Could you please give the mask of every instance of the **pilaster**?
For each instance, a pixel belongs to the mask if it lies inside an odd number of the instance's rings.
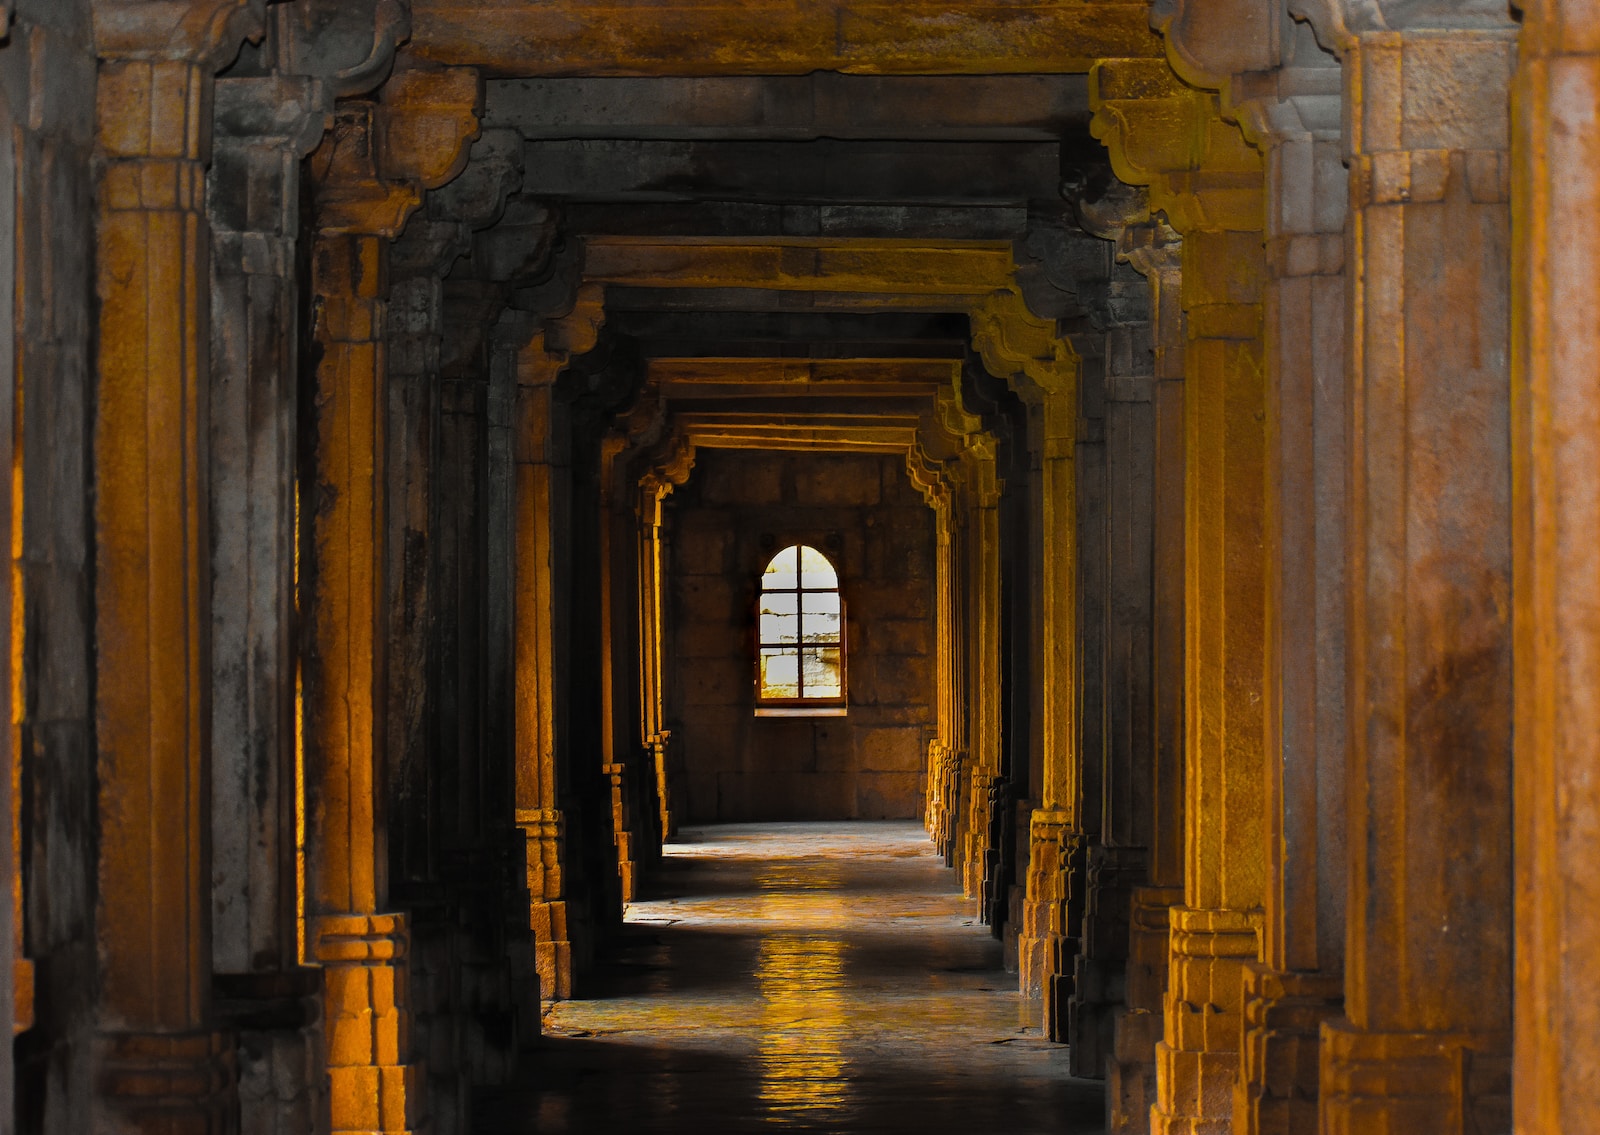
[[[99,860],[96,930],[100,970],[99,1032],[95,1044],[95,1126],[117,1131],[219,1133],[232,1130],[237,1103],[234,1040],[211,1030],[210,747],[208,641],[209,546],[206,503],[209,359],[209,229],[205,209],[205,165],[210,156],[212,74],[248,34],[259,34],[260,8],[247,2],[198,1],[166,4],[100,3],[92,10],[99,67],[97,94],[98,383],[94,426],[95,662]]]
[[[1350,892],[1345,1020],[1323,1026],[1321,1128],[1330,1135],[1383,1128],[1427,1132],[1504,1129],[1509,1119],[1511,996],[1511,481],[1509,363],[1510,163],[1507,99],[1516,48],[1513,25],[1465,5],[1430,25],[1406,30],[1403,18],[1383,29],[1346,25],[1344,87],[1351,194],[1349,294],[1351,327],[1348,507]]]
[[[409,928],[405,915],[386,911],[390,897],[384,823],[387,623],[384,549],[387,526],[388,245],[428,190],[458,174],[475,127],[480,85],[475,73],[397,71],[376,100],[343,103],[325,140],[310,160],[316,210],[311,276],[317,345],[315,441],[302,515],[309,518],[303,577],[308,583],[303,740],[307,788],[307,958],[323,967],[327,1056],[333,1132],[411,1131],[425,1124],[421,1066],[410,1049]]]
[[[1600,631],[1594,600],[1600,521],[1592,455],[1600,429],[1599,334],[1600,233],[1592,222],[1600,205],[1600,134],[1592,109],[1600,103],[1600,28],[1592,6],[1565,0],[1536,0],[1524,6],[1513,120],[1513,447],[1516,805],[1514,1128],[1518,1135],[1545,1135],[1600,1128],[1600,1101],[1592,1087],[1594,1066],[1600,1058],[1600,1006],[1581,992],[1600,980],[1599,928],[1593,898],[1600,886],[1600,865],[1593,853],[1600,810],[1594,741],[1599,732],[1596,662]]]
[[[1266,882],[1262,694],[1265,684],[1265,585],[1266,411],[1261,308],[1264,277],[1262,165],[1236,127],[1222,118],[1216,96],[1187,87],[1149,61],[1103,61],[1091,75],[1092,132],[1108,146],[1114,168],[1126,182],[1149,185],[1150,201],[1183,236],[1181,295],[1188,335],[1185,356],[1186,697],[1184,906],[1171,909],[1170,972],[1162,1042],[1157,1050],[1157,1101],[1151,1127],[1157,1132],[1226,1132],[1233,1120],[1233,1087],[1240,1061],[1243,967],[1257,958]]]

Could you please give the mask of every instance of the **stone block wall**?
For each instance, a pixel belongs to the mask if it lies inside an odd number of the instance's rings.
[[[903,457],[870,455],[702,451],[690,482],[671,497],[671,625],[667,655],[671,678],[669,714],[682,739],[688,819],[694,821],[918,818],[922,808],[926,743],[934,724],[934,516],[906,478]],[[755,699],[756,610],[761,575],[772,554],[793,543],[810,543],[829,557],[839,571],[846,612],[848,713],[842,717],[757,717]]]

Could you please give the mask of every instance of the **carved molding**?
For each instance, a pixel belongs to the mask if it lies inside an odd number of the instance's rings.
[[[96,55],[105,61],[189,62],[215,70],[234,58],[244,40],[259,40],[265,28],[265,0],[95,0],[91,8]]]

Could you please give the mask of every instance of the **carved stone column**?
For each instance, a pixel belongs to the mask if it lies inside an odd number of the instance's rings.
[[[1080,500],[1085,562],[1090,559],[1088,533],[1098,529],[1104,545],[1099,589],[1091,588],[1087,571],[1081,573],[1086,592],[1097,593],[1104,673],[1098,744],[1083,730],[1085,830],[1095,832],[1085,856],[1082,943],[1061,1036],[1069,1045],[1069,1064],[1075,1076],[1105,1077],[1112,1054],[1114,1016],[1124,997],[1132,891],[1146,880],[1154,807],[1152,797],[1154,724],[1151,620],[1153,616],[1155,423],[1150,317],[1151,287],[1132,266],[1112,260],[1129,223],[1149,223],[1144,191],[1118,186],[1091,203],[1080,199],[1075,206],[1085,230],[1108,240],[1099,246],[1104,267],[1078,289],[1087,296],[1093,335],[1101,341],[1102,379],[1091,385],[1085,375],[1079,441],[1098,433],[1104,464],[1101,495]],[[1096,751],[1101,755],[1099,774],[1092,782],[1087,774]]]
[[[1244,1058],[1235,1098],[1235,1131],[1243,1135],[1311,1131],[1317,1122],[1318,1040],[1321,1022],[1340,1013],[1343,992],[1347,871],[1345,771],[1345,503],[1342,489],[1346,462],[1344,244],[1349,179],[1340,159],[1340,95],[1338,62],[1317,46],[1307,25],[1283,21],[1284,39],[1273,70],[1237,76],[1227,87],[1246,133],[1267,155],[1267,283],[1265,298],[1268,396],[1267,629],[1267,789],[1268,884],[1261,962],[1246,968]]]
[[[547,999],[572,996],[575,928],[569,924],[567,877],[570,871],[566,814],[569,694],[564,660],[569,649],[566,592],[569,585],[571,470],[563,408],[555,396],[555,382],[571,357],[593,347],[603,316],[603,290],[590,284],[580,289],[569,311],[535,324],[531,332],[512,325],[505,330],[515,340],[517,384],[513,439],[514,481],[514,602],[516,706],[516,819],[526,838],[526,870],[542,995]],[[576,937],[580,956],[585,939]]]
[[[952,547],[950,486],[942,462],[930,458],[919,449],[914,449],[907,458],[907,473],[935,514],[935,604],[936,650],[935,661],[936,735],[929,745],[927,771],[925,824],[935,845],[948,864],[954,863],[953,846],[955,813],[960,801],[959,774],[951,745],[954,692],[954,622],[950,585]]]
[[[1183,236],[1182,300],[1186,315],[1186,674],[1186,863],[1184,905],[1170,910],[1170,973],[1162,1043],[1158,1047],[1158,1100],[1151,1125],[1158,1133],[1223,1131],[1230,1122],[1240,1054],[1243,967],[1257,958],[1265,883],[1262,693],[1265,681],[1265,567],[1263,554],[1266,454],[1261,298],[1263,283],[1261,162],[1233,125],[1222,120],[1215,97],[1180,86],[1162,64],[1123,60],[1102,62],[1091,75],[1092,131],[1107,144],[1118,176],[1131,184],[1149,184],[1152,209],[1160,209]]]
[[[1109,1129],[1112,1135],[1149,1131],[1150,1110],[1156,1101],[1155,1047],[1162,1037],[1168,977],[1169,909],[1182,902],[1184,870],[1185,582],[1184,482],[1186,469],[1184,387],[1185,317],[1180,303],[1181,239],[1162,221],[1126,227],[1119,237],[1118,255],[1146,278],[1150,292],[1153,379],[1151,399],[1151,475],[1152,609],[1150,621],[1152,681],[1150,822],[1146,884],[1132,890],[1122,1008],[1114,1021],[1112,1058],[1107,1075]]]
[[[1027,996],[1044,998],[1042,1024],[1063,1016],[1078,944],[1073,931],[1082,915],[1071,903],[1083,845],[1078,813],[1080,796],[1076,722],[1077,560],[1076,450],[1079,359],[1058,331],[1054,320],[1039,319],[1026,309],[1019,295],[1001,294],[972,310],[973,341],[991,375],[1005,378],[1028,408],[1029,448],[1038,455],[1039,472],[1030,488],[1034,533],[1028,557],[1038,573],[1035,616],[1030,618],[1039,670],[1033,677],[1039,711],[1033,715],[1041,760],[1039,801],[1030,818],[1029,857],[1018,943],[1020,986]]]
[[[234,1039],[211,1030],[210,751],[208,640],[209,546],[206,509],[209,263],[204,167],[209,155],[213,73],[261,23],[258,6],[230,0],[170,4],[100,3],[93,10],[95,47],[100,60],[97,95],[98,391],[95,407],[95,672],[100,854],[96,927],[100,969],[94,1123],[107,1130],[211,1133],[231,1130],[236,1106]]]
[[[212,836],[213,961],[219,1016],[244,1021],[240,1037],[240,1106],[260,1130],[305,1130],[323,1108],[315,969],[302,968],[295,809],[301,789],[296,758],[296,491],[298,451],[299,333],[297,263],[301,159],[322,139],[333,97],[316,78],[270,75],[219,80],[215,92],[216,145],[207,198],[213,237],[210,401]],[[249,1024],[265,1017],[280,1023],[269,1029]]]
[[[475,127],[480,85],[474,72],[397,71],[376,102],[346,103],[310,164],[317,210],[312,265],[313,310],[317,312],[316,418],[311,477],[301,514],[310,520],[306,558],[308,650],[305,668],[304,729],[307,784],[308,957],[324,967],[325,1028],[333,1131],[410,1131],[425,1121],[420,1067],[412,1053],[407,918],[389,908],[388,855],[379,806],[384,786],[386,617],[384,575],[386,516],[387,241],[397,234],[426,189],[442,184],[459,172]]]
[[[1516,844],[1515,1129],[1519,1135],[1548,1135],[1600,1129],[1600,1100],[1592,1086],[1600,1045],[1600,1004],[1584,993],[1600,980],[1600,932],[1593,897],[1600,889],[1600,861],[1594,853],[1600,782],[1595,776],[1600,625],[1594,601],[1600,519],[1594,456],[1600,425],[1600,305],[1600,231],[1593,222],[1600,207],[1600,127],[1593,110],[1600,102],[1600,52],[1592,6],[1564,0],[1541,0],[1525,5],[1513,126],[1514,285],[1513,428],[1516,666]]]
[[[1413,28],[1400,12],[1379,29],[1374,8],[1321,14],[1320,37],[1342,49],[1351,193],[1349,298],[1351,303],[1348,689],[1350,894],[1345,1019],[1322,1026],[1321,1119],[1323,1132],[1505,1130],[1509,1123],[1511,996],[1511,481],[1509,363],[1510,180],[1508,91],[1517,44],[1504,8],[1470,1]]]

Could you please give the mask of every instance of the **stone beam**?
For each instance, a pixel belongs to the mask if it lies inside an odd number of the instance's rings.
[[[646,379],[668,396],[682,398],[814,395],[824,397],[869,397],[906,394],[931,396],[938,387],[950,387],[957,379],[962,365],[957,360],[876,358],[819,360],[774,358],[657,358],[649,359]]]
[[[1052,74],[879,77],[822,71],[803,75],[619,78],[522,78],[492,81],[487,85],[485,127],[513,127],[528,139],[757,140],[871,139],[1059,142],[1063,135],[1087,124],[1087,84],[1083,75]]]
[[[806,141],[732,140],[661,141],[604,138],[528,141],[526,191],[541,198],[603,201],[625,205],[679,201],[770,201],[778,199],[871,201],[879,205],[960,208],[1024,207],[1029,200],[1049,200],[1054,196],[1061,168],[1057,141],[920,141],[819,139]]]
[[[1100,57],[1156,56],[1160,44],[1149,31],[1144,3],[1037,0],[1003,6],[965,6],[958,9],[930,0],[858,4],[836,0],[799,6],[771,0],[731,7],[708,0],[642,5],[591,4],[568,0],[533,6],[514,0],[413,0],[413,52],[438,63],[480,66],[492,74],[509,76],[746,75],[801,75],[816,71],[876,74],[997,74],[1082,72]]]

